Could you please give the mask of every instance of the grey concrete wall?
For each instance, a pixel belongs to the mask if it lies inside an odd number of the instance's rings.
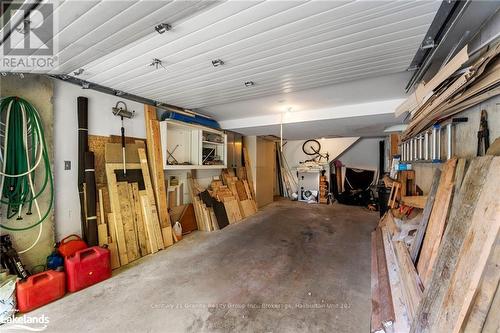
[[[53,84],[50,79],[39,75],[27,75],[23,78],[13,75],[9,75],[4,77],[0,77],[0,94],[2,97],[13,96],[19,96],[29,101],[39,112],[43,123],[50,160],[53,169],[53,103],[52,99],[53,95]],[[23,262],[29,269],[37,265],[45,264],[47,256],[51,253],[55,241],[54,236],[54,216],[52,207],[52,212],[49,216],[42,224],[42,232],[40,240],[34,248],[27,252],[20,255]],[[9,233],[12,237],[15,248],[19,251],[26,249],[31,246],[36,239],[40,230],[38,226],[26,231],[18,231],[16,232],[0,229],[1,234]],[[33,215],[23,215],[23,221],[18,221],[14,219],[7,220],[5,214],[5,206],[0,205],[1,212],[0,217],[2,224],[6,224],[10,226],[17,227],[32,225],[38,221],[38,216],[33,208]],[[49,200],[49,191],[47,189],[39,199],[40,210],[45,213]],[[43,168],[40,168],[34,173],[39,183],[43,180],[42,176]]]

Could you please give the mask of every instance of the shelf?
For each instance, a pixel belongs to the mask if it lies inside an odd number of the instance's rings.
[[[224,165],[168,165],[166,166],[165,166],[164,170],[201,170],[206,169],[204,170],[217,169],[223,169],[227,167]]]
[[[202,141],[202,143],[206,144],[219,145],[223,145],[226,143],[222,142],[215,142],[207,141]]]

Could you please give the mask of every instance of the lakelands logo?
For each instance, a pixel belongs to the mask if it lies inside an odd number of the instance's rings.
[[[1,323],[3,324],[2,329],[15,331],[18,330],[25,331],[40,332],[46,330],[48,325],[50,321],[48,317],[44,315],[34,317],[25,315],[18,317],[11,317]]]
[[[34,2],[28,1],[24,2],[8,1],[2,1],[1,7],[3,32],[2,41],[2,60],[0,64],[0,70],[5,71],[14,71],[18,72],[27,71],[43,71],[54,69],[57,64],[56,49],[57,43],[55,33],[56,19],[54,11],[54,4],[50,1],[39,3],[36,7]]]

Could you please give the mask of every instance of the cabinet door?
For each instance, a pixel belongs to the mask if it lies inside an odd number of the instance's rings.
[[[233,147],[234,151],[233,152],[234,159],[233,160],[234,166],[235,168],[242,167],[242,155],[243,141],[243,137],[242,135],[238,133],[234,133],[234,142]]]
[[[228,132],[226,133],[227,137],[227,158],[226,160],[228,169],[229,168],[234,168],[234,133],[232,132]]]

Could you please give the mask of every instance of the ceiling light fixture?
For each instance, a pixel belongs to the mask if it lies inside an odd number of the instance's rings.
[[[160,59],[156,58],[154,58],[150,64],[149,66],[154,66],[156,70],[157,69],[160,67],[161,67],[166,70],[165,66],[164,66],[162,61]]]
[[[82,89],[89,89],[90,87],[90,83],[85,81],[82,81],[81,85]]]
[[[82,74],[84,71],[84,69],[83,68],[79,68],[77,71],[73,72],[74,76],[78,76]]]
[[[243,84],[247,87],[251,87],[255,85],[256,84],[252,81],[247,81]]]
[[[212,60],[212,63],[213,67],[216,67],[224,65],[224,61],[220,59],[214,59],[216,60]]]
[[[160,34],[162,34],[166,32],[166,31],[170,31],[172,28],[170,24],[164,23],[160,23],[154,27],[156,31]]]

